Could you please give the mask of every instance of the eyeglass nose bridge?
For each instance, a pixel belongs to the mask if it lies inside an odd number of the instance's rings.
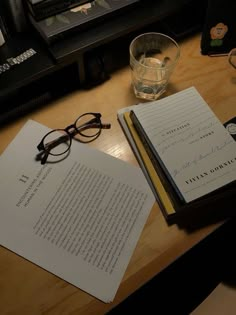
[[[72,124],[68,126],[64,129],[66,133],[68,133],[69,136],[72,137],[78,132],[75,124],[76,123]]]

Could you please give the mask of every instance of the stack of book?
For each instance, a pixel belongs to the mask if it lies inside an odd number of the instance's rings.
[[[175,94],[153,102],[131,106],[118,112],[118,119],[137,157],[165,217],[168,223],[180,223],[194,225],[194,222],[206,220],[214,220],[228,217],[233,214],[236,200],[236,143],[229,131],[236,133],[236,124],[231,120],[227,127],[222,124],[195,88],[191,87]]]
[[[141,0],[25,0],[27,5],[27,10],[30,22],[40,34],[47,44],[50,44],[70,34],[84,30],[90,27],[95,27],[99,21],[99,23],[112,16],[119,14],[125,10],[130,9]]]

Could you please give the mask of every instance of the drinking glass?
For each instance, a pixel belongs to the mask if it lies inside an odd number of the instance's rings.
[[[178,61],[180,54],[180,48],[176,41],[167,35],[160,33],[151,32],[142,34],[133,39],[129,47],[131,72],[133,89],[136,96],[138,98],[149,100],[156,100],[165,92],[171,75]]]

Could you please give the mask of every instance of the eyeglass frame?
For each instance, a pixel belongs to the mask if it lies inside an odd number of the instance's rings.
[[[87,143],[91,142],[95,140],[100,136],[102,129],[108,129],[112,128],[110,123],[105,123],[105,124],[101,122],[101,113],[88,112],[81,115],[76,119],[74,123],[70,125],[63,129],[54,129],[50,131],[46,134],[44,136],[40,142],[37,146],[38,151],[40,151],[40,154],[45,154],[41,158],[41,164],[45,164],[49,155],[55,156],[59,156],[63,155],[69,151],[71,147],[72,143],[72,139],[73,139],[75,135],[79,134],[83,137],[89,139],[85,140],[77,139],[79,142],[83,143]],[[59,131],[58,132],[62,131],[66,133],[67,140],[69,140],[69,143],[67,149],[60,153],[51,153],[52,148],[48,147],[50,148],[45,147],[44,140],[52,133]],[[94,117],[87,122],[78,127],[76,125],[78,121],[78,120],[87,115],[93,115]],[[81,131],[91,128],[98,128],[98,130],[96,134],[90,136],[90,135],[83,134]],[[55,146],[56,146],[63,142],[63,137],[65,137],[65,135],[63,136],[57,138],[52,142],[56,141]],[[56,142],[59,141],[62,140],[62,142]],[[88,138],[93,138],[91,139]]]

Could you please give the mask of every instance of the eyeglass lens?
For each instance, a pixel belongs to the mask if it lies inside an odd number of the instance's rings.
[[[82,115],[76,120],[75,125],[76,129],[78,130],[78,134],[74,136],[77,138],[81,136],[92,138],[95,137],[100,134],[101,130],[101,124],[100,115],[96,115],[92,113],[89,113]],[[83,142],[87,140],[82,138]]]
[[[44,139],[44,146],[46,151],[50,152],[51,155],[60,155],[68,151],[70,147],[71,143],[71,138],[68,133],[64,130],[53,130],[53,131],[47,134]]]

